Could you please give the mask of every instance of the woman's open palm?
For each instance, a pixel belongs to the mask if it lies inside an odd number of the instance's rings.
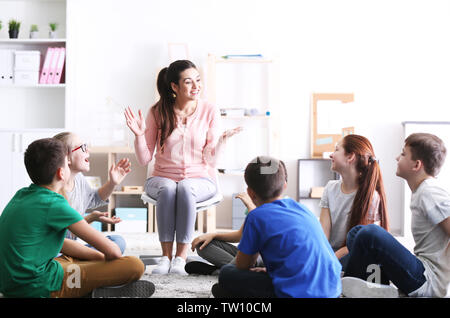
[[[139,117],[136,117],[130,107],[129,106],[125,109],[124,113],[127,125],[136,136],[139,136],[144,134],[146,129],[145,120],[140,109],[138,112]]]

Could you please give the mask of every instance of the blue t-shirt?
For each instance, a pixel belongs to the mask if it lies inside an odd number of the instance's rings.
[[[278,297],[338,297],[341,292],[341,282],[340,277],[341,265],[334,253],[315,215],[304,206],[291,199],[284,199],[261,205],[252,211],[246,218],[243,233],[238,249],[243,253],[249,255],[260,253],[273,284],[275,293]]]

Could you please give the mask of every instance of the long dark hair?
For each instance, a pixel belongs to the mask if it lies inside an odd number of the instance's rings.
[[[353,227],[360,224],[369,224],[368,215],[369,208],[373,198],[374,192],[377,191],[380,199],[378,210],[380,217],[380,224],[384,229],[388,230],[388,219],[387,214],[386,199],[380,166],[375,156],[373,148],[369,140],[363,136],[351,134],[344,137],[342,145],[346,153],[350,154],[354,152],[356,160],[356,169],[359,174],[358,183],[358,189],[350,211],[350,216],[347,225],[347,232]]]
[[[157,79],[157,89],[160,96],[159,100],[152,108],[152,112],[158,125],[158,129],[160,130],[160,141],[161,151],[164,151],[164,142],[172,133],[176,126],[176,117],[174,107],[176,96],[171,86],[171,82],[179,86],[180,75],[184,70],[192,68],[197,69],[194,63],[188,60],[178,60],[173,62],[167,67],[163,68],[159,73]]]

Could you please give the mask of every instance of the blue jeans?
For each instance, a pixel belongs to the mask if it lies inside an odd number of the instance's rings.
[[[391,280],[403,293],[408,294],[416,290],[424,284],[426,280],[424,273],[424,267],[421,261],[413,254],[401,244],[388,232],[378,225],[371,224],[369,225],[359,225],[352,228],[347,235],[347,246],[349,250],[349,254],[347,267],[344,276],[350,276],[362,279],[367,280],[372,273],[373,265],[378,265],[381,272],[381,283],[387,283]]]
[[[109,239],[113,242],[117,245],[118,245],[121,251],[122,255],[123,255],[124,252],[126,247],[126,243],[122,236],[118,235],[108,235],[105,237]],[[85,246],[95,249],[94,247],[88,244]]]
[[[240,270],[233,264],[227,264],[222,267],[220,271],[218,283],[219,287],[223,289],[227,292],[237,297],[264,297],[274,298],[276,297],[271,279],[267,272],[255,272],[248,270]]]

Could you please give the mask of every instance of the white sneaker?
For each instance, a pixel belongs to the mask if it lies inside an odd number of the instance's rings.
[[[168,274],[171,266],[171,263],[168,257],[167,256],[163,256],[159,261],[157,267],[152,270],[152,274],[159,275],[164,275]]]
[[[171,274],[176,274],[185,276],[189,274],[185,271],[185,269],[186,261],[181,257],[178,256],[173,259],[172,258],[172,263],[169,272]]]
[[[358,278],[352,277],[342,277],[342,292],[343,296],[350,298],[398,298],[399,296],[398,289],[390,285],[386,285],[368,282],[364,280]]]

